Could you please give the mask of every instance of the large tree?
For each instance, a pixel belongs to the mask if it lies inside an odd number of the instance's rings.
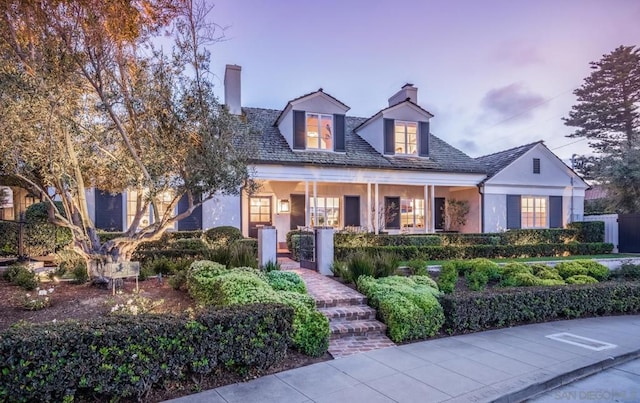
[[[243,125],[220,105],[214,95],[209,70],[209,54],[203,47],[219,38],[219,32],[205,18],[210,10],[204,2],[194,4],[192,0],[48,0],[32,1],[9,0],[0,2],[0,149],[1,172],[36,194],[41,194],[50,205],[49,214],[51,222],[71,229],[74,248],[90,262],[129,260],[138,243],[158,239],[166,229],[187,216],[202,203],[218,194],[236,194],[241,187],[252,185],[246,162],[249,145]],[[137,195],[135,203],[128,206],[134,218],[122,237],[101,244],[85,196],[89,188],[112,192],[128,191]],[[188,202],[188,208],[176,215],[176,207],[183,196]],[[53,203],[55,197],[62,201],[65,214],[60,214]],[[148,223],[143,220],[150,210],[154,216]]]
[[[582,137],[587,139],[595,155],[581,156],[576,159],[578,168],[588,179],[592,179],[606,187],[613,209],[620,212],[640,212],[640,206],[640,154],[640,50],[632,46],[620,46],[610,53],[603,56],[599,61],[591,62],[592,73],[584,79],[582,86],[574,91],[578,101],[572,108],[568,117],[564,119],[566,125],[578,128],[569,137]]]

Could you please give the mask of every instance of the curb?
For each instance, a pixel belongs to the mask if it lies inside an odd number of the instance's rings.
[[[569,372],[561,374],[549,379],[535,383],[516,391],[511,392],[496,399],[492,402],[504,403],[519,402],[536,397],[538,395],[552,390],[570,383],[587,377],[603,371],[612,367],[640,358],[640,349],[617,356],[608,358],[602,360],[584,367],[578,368]]]

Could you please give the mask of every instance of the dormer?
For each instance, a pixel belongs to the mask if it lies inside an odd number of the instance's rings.
[[[274,125],[277,126],[292,150],[309,151],[345,152],[345,114],[350,108],[346,105],[332,96],[324,92],[322,88],[317,91],[289,101],[278,117]]]
[[[406,84],[395,94],[389,98],[389,106],[372,116],[355,129],[356,133],[365,140],[375,149],[386,156],[403,157],[429,157],[430,119],[434,115],[417,105],[417,88],[410,84]]]

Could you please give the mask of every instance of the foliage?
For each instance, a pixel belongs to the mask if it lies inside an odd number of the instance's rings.
[[[162,256],[163,257],[158,257],[148,261],[144,262],[143,267],[147,268],[150,271],[155,274],[170,275],[176,273],[176,266],[174,262],[166,257]]]
[[[600,281],[607,280],[610,274],[608,267],[596,261],[592,260],[581,259],[574,261],[581,265],[587,269],[587,275],[588,275]]]
[[[285,291],[297,292],[302,294],[306,294],[306,287],[304,282],[299,275],[293,272],[275,271],[271,271],[266,273],[266,279],[269,284],[274,290]]]
[[[3,276],[6,280],[28,291],[35,290],[38,286],[39,282],[36,274],[25,266],[20,264],[13,264],[7,268]]]
[[[111,306],[109,310],[109,314],[114,315],[127,315],[134,316],[148,314],[153,312],[163,305],[164,301],[163,299],[155,301],[143,295],[143,290],[136,292],[134,292],[130,295],[125,295],[118,293],[117,298],[109,303]]]
[[[615,210],[624,213],[633,213],[640,210],[640,113],[640,50],[632,46],[620,46],[597,61],[590,63],[592,70],[589,76],[585,78],[582,86],[574,91],[578,102],[572,107],[568,117],[564,119],[566,125],[575,127],[576,131],[567,137],[589,139],[589,146],[596,152],[595,157],[578,157],[578,169],[590,179],[594,179],[603,185],[607,191],[607,198]]]
[[[395,254],[391,253],[380,253],[373,259],[375,269],[374,270],[374,278],[386,277],[391,275],[395,273],[398,268],[399,264],[399,260]]]
[[[356,252],[348,259],[347,263],[347,267],[349,271],[349,279],[345,278],[348,282],[357,283],[360,276],[369,276],[374,277],[375,273],[375,267],[373,259],[368,255],[364,253],[360,253]]]
[[[57,266],[60,273],[61,274],[73,272],[78,266],[82,266],[86,269],[86,262],[84,259],[84,257],[79,254],[71,249],[63,249],[55,253],[55,259],[54,261]]]
[[[604,242],[605,225],[603,221],[584,221],[582,222],[572,222],[568,224],[568,228],[576,229],[578,232],[576,240],[583,243]]]
[[[469,202],[465,200],[457,200],[452,198],[447,200],[446,206],[444,214],[444,221],[445,229],[449,231],[459,231],[466,223],[466,217],[470,211]]]
[[[612,274],[616,277],[628,280],[636,281],[640,280],[640,265],[628,263],[625,263]]]
[[[204,236],[206,240],[213,249],[224,247],[228,247],[236,241],[244,238],[241,231],[238,228],[230,226],[221,226],[208,229],[204,232]]]
[[[166,315],[120,316],[100,318],[82,322],[63,322],[15,327],[0,333],[0,400],[21,401],[61,401],[86,400],[113,401],[129,397],[142,400],[152,387],[185,378],[207,375],[223,369],[242,371],[255,368],[265,369],[279,362],[285,357],[290,338],[293,313],[291,308],[281,305],[261,304],[220,309],[206,309],[192,320],[186,317]]]
[[[261,267],[259,268],[264,272],[280,271],[281,267],[280,263],[272,261],[269,261]]]
[[[437,279],[437,283],[440,290],[445,293],[452,293],[455,289],[456,284],[458,280],[459,275],[458,268],[456,262],[450,261],[443,264],[441,268],[440,273]]]
[[[411,275],[413,276],[409,276],[409,278],[418,284],[425,285],[430,287],[436,290],[439,290],[439,287],[437,283],[430,277],[426,275]]]
[[[368,276],[362,276],[358,283],[358,290],[366,295],[371,306],[377,309],[382,320],[387,325],[389,337],[395,342],[399,342],[430,337],[437,333],[444,321],[443,311],[437,299],[439,294],[438,290],[407,277],[391,276],[378,279]]]
[[[561,262],[556,265],[555,268],[559,274],[563,279],[567,279],[569,277],[576,275],[587,275],[589,270],[577,261],[564,261],[566,262]]]
[[[486,272],[479,270],[472,270],[465,275],[466,280],[468,288],[474,291],[479,291],[484,290],[489,280],[488,274]]]
[[[83,284],[87,282],[89,279],[89,277],[87,269],[86,262],[82,262],[80,263],[75,265],[72,270],[71,273],[76,284]],[[142,277],[141,280],[143,280]]]
[[[506,289],[499,293],[472,292],[443,295],[439,298],[444,309],[446,320],[444,328],[449,333],[462,333],[478,331],[492,328],[547,321],[554,319],[625,313],[640,313],[640,283],[620,283],[610,282],[596,284],[577,286],[521,288]]]
[[[575,275],[570,277],[565,280],[567,284],[589,284],[598,283],[598,280],[588,275]]]
[[[407,266],[409,270],[410,274],[426,275],[427,273],[427,262],[421,259],[414,259],[407,262]]]
[[[29,310],[40,310],[49,307],[51,304],[51,300],[50,295],[56,290],[52,287],[45,289],[40,289],[39,287],[34,290],[36,293],[27,293],[23,296],[22,301],[22,305],[24,309]]]
[[[242,242],[238,242],[233,244],[229,248],[229,267],[251,267],[256,268],[258,267],[257,254],[252,245]]]

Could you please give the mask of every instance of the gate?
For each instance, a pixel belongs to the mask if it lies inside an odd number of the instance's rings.
[[[60,249],[71,241],[71,235],[68,229],[62,228],[46,222],[37,222],[0,220],[0,257],[25,258],[43,256],[55,252]]]
[[[316,242],[316,236],[315,231],[311,228],[303,228],[300,232],[300,236],[298,244],[298,254],[300,262],[300,267],[308,269],[316,270],[316,252],[315,248]]]
[[[618,248],[620,253],[640,253],[640,214],[618,214],[618,233],[619,239]]]

